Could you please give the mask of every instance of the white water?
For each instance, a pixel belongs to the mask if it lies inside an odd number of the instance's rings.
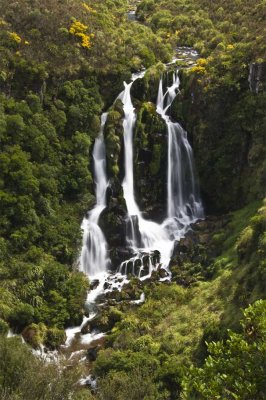
[[[166,122],[168,137],[167,197],[167,218],[161,225],[143,218],[135,199],[134,190],[133,149],[133,130],[135,125],[136,117],[135,111],[131,99],[130,91],[133,82],[128,84],[124,82],[125,90],[118,96],[123,103],[124,115],[125,115],[123,124],[124,130],[125,164],[125,177],[122,185],[129,219],[127,233],[127,241],[129,246],[135,251],[136,255],[129,260],[121,264],[119,271],[122,273],[128,273],[128,266],[131,262],[131,270],[141,279],[141,273],[144,267],[143,262],[143,251],[146,255],[157,249],[160,253],[161,258],[160,261],[162,266],[167,269],[171,256],[175,240],[179,240],[186,233],[189,228],[190,224],[203,217],[203,210],[199,197],[195,181],[193,160],[191,147],[187,139],[187,134],[179,124],[172,122],[167,113],[178,92],[179,84],[178,74],[174,72],[172,85],[163,94],[163,84],[161,79],[158,91],[157,106],[157,111]],[[148,277],[151,274],[153,265],[149,265]],[[137,260],[141,260],[141,266],[135,267]]]
[[[161,255],[161,261],[163,265],[167,266],[170,259],[172,245],[169,241],[167,232],[163,226],[152,221],[149,221],[143,218],[135,199],[134,192],[133,152],[133,131],[136,119],[135,111],[131,99],[130,90],[133,82],[128,84],[124,82],[125,89],[119,96],[123,104],[123,108],[125,117],[123,122],[124,132],[125,164],[125,176],[122,185],[128,213],[129,219],[128,223],[129,227],[127,234],[127,241],[129,246],[136,252],[144,250],[148,253],[154,250],[158,250]],[[129,261],[135,262],[136,258],[134,258]],[[139,235],[141,239],[140,244],[138,239]],[[149,275],[152,272],[150,268]]]
[[[165,121],[167,127],[168,139],[168,159],[167,182],[167,213],[168,219],[174,219],[181,230],[183,235],[190,224],[203,217],[203,210],[199,195],[199,193],[195,178],[194,169],[193,156],[192,149],[188,141],[186,132],[179,123],[170,121],[172,120],[167,114],[178,92],[180,83],[177,71],[173,76],[173,84],[163,93],[163,87],[162,78],[160,81],[157,99],[157,111]]]
[[[101,127],[99,135],[95,142],[93,152],[94,170],[96,193],[96,206],[90,211],[88,216],[83,219],[81,227],[83,231],[83,244],[80,259],[80,270],[82,271],[90,277],[93,277],[98,274],[106,271],[109,261],[107,255],[107,243],[103,233],[98,224],[98,221],[101,213],[106,206],[106,191],[108,186],[108,182],[106,172],[106,161],[104,137],[103,132],[107,117],[107,113],[103,113],[101,119]]]

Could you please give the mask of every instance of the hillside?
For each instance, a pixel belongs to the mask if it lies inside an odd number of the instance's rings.
[[[0,0],[0,357],[0,397],[4,400],[36,399],[115,400],[222,399],[257,400],[265,398],[265,325],[266,321],[265,286],[265,244],[266,208],[265,202],[266,58],[265,30],[266,4],[264,0],[249,1],[161,0],[126,1],[24,0],[17,2]],[[85,237],[80,225],[84,215],[90,229],[90,218],[97,205],[102,207],[95,223],[106,241],[105,270],[112,276],[123,266],[127,280],[122,290],[102,294],[104,303],[92,318],[89,332],[104,332],[104,339],[77,350],[97,349],[95,357],[72,363],[65,348],[67,328],[78,326],[93,314],[85,300],[97,285],[90,270],[98,263],[94,256],[97,230]],[[103,147],[99,150],[105,175],[101,182],[97,181],[95,144],[102,134]],[[44,347],[46,353],[63,354],[56,362],[48,363],[35,355]],[[97,387],[78,384],[80,378],[90,375],[97,379]],[[164,265],[164,248],[172,245],[170,265]],[[160,250],[151,240],[156,235],[163,239]],[[100,184],[105,184],[103,203],[99,203]],[[146,279],[136,279],[142,270],[148,272]],[[126,136],[131,134],[132,141],[127,148]],[[171,100],[164,111],[167,92]],[[93,265],[85,265],[93,258]]]

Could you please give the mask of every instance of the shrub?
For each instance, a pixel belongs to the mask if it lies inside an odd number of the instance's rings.
[[[0,317],[0,335],[6,335],[8,332],[9,327],[7,323],[3,320]]]
[[[60,345],[64,344],[66,340],[66,334],[64,330],[63,329],[53,328],[49,328],[46,333],[45,336],[44,344],[50,349],[55,350],[53,349],[58,349]]]

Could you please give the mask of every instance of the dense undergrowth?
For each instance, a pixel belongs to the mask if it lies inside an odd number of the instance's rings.
[[[0,168],[0,207],[1,213],[0,238],[0,318],[8,323],[14,331],[20,332],[26,327],[41,330],[40,339],[52,347],[64,341],[63,327],[80,323],[88,284],[86,279],[73,268],[77,261],[81,242],[80,221],[93,202],[93,184],[90,161],[91,145],[99,130],[99,116],[103,108],[112,101],[121,88],[123,79],[128,78],[133,70],[148,66],[159,60],[168,61],[172,50],[147,27],[128,23],[126,12],[127,8],[123,1],[93,2],[63,1],[56,3],[49,1],[22,1],[14,3],[1,0],[0,5],[1,10],[0,29],[1,44],[0,49],[0,137],[1,145]]]
[[[265,383],[263,379],[265,350],[265,302],[258,300],[265,297],[265,232],[266,214],[265,204],[254,214],[259,205],[255,203],[233,214],[226,227],[218,231],[211,241],[219,248],[217,257],[212,260],[214,273],[210,279],[203,279],[201,275],[188,289],[174,283],[164,284],[154,282],[146,285],[145,290],[146,301],[142,306],[126,311],[120,322],[115,325],[107,339],[106,348],[101,351],[95,364],[94,371],[99,378],[100,399],[124,399],[128,389],[133,399],[145,398],[150,399],[202,399],[224,398],[233,399],[264,399]],[[200,266],[204,271],[208,266]],[[242,310],[246,308],[244,319]],[[254,302],[254,306],[246,307]]]
[[[256,91],[248,80],[250,62],[263,67],[265,52],[265,1],[250,2],[243,0],[232,2],[145,0],[138,4],[137,15],[142,24],[127,21],[128,4],[121,0],[99,1],[11,1],[0,0],[0,242],[0,397],[6,400],[39,399],[101,399],[105,400],[202,399],[263,399],[266,391],[263,375],[265,371],[265,302],[258,299],[265,299],[265,205],[261,205],[265,184],[265,84],[262,73]],[[21,334],[36,349],[42,342],[52,350],[65,341],[64,327],[80,324],[88,286],[87,278],[75,270],[81,243],[80,220],[94,202],[92,171],[90,163],[92,144],[99,130],[101,112],[110,106],[132,72],[170,60],[175,46],[193,46],[201,53],[197,65],[180,73],[180,93],[172,107],[172,115],[185,126],[194,150],[202,191],[207,212],[223,213],[242,208],[229,214],[227,225],[213,230],[209,244],[201,245],[202,258],[198,261],[172,262],[173,282],[168,284],[148,283],[145,287],[146,303],[137,308],[122,305],[111,311],[117,320],[93,368],[100,387],[97,394],[81,389],[76,384],[80,371],[59,365],[47,365],[35,358],[17,338],[5,339],[8,329]],[[141,148],[152,144],[149,168],[143,173],[141,165],[136,167],[136,180],[143,176],[150,185],[137,190],[147,192],[147,204],[162,200],[160,166],[164,143],[160,134],[164,127],[155,117],[155,109],[150,100],[155,101],[162,64],[149,69],[140,86],[132,89],[139,112],[135,144],[137,158]],[[121,115],[114,109],[108,123],[109,147],[119,153],[115,140],[116,124],[121,124]],[[119,173],[119,154],[115,154],[109,168],[116,177]],[[209,245],[214,254],[209,257]]]

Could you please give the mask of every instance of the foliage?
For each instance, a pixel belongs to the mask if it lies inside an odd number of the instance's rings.
[[[56,400],[72,397],[76,388],[76,384],[78,377],[79,371],[75,369],[64,368],[64,364],[58,365],[54,363],[46,363],[33,355],[27,346],[22,344],[21,339],[16,337],[7,339],[0,335],[0,395],[1,399],[10,400],[22,400],[26,398],[30,400],[35,400],[38,398]]]
[[[217,399],[221,398],[242,400],[253,398],[260,399],[264,398],[266,389],[265,382],[266,330],[266,301],[259,300],[247,308],[244,312],[244,319],[241,323],[243,330],[241,334],[230,332],[227,340],[223,342],[212,342],[208,344],[208,350],[210,354],[206,359],[203,368],[192,368],[189,372],[184,382],[183,399],[190,399],[194,398],[201,399]]]
[[[264,256],[263,243],[265,224],[265,204],[261,207],[257,202],[231,214],[226,223],[217,223],[217,233],[208,245],[211,252],[218,243],[214,258],[205,258],[206,265],[200,265],[192,258],[185,271],[187,275],[186,279],[194,279],[194,284],[186,288],[174,283],[156,283],[151,281],[145,285],[145,303],[137,308],[129,308],[121,320],[116,323],[106,341],[105,349],[101,350],[94,365],[94,372],[100,381],[98,394],[99,398],[113,398],[114,390],[118,398],[125,399],[124,387],[131,387],[128,377],[134,376],[136,369],[142,375],[147,374],[150,378],[148,387],[152,386],[157,391],[154,398],[178,399],[182,397],[192,399],[235,398],[230,393],[235,393],[237,399],[248,398],[263,398],[264,384],[265,364],[265,301],[257,300],[265,296]],[[246,253],[239,253],[238,247],[244,233],[250,225],[257,236],[249,239],[252,241],[246,246]],[[240,308],[246,308],[244,321],[240,323],[241,317]],[[213,275],[208,274],[208,270],[214,270]],[[201,277],[197,275],[196,271],[200,271]],[[243,333],[240,333],[242,323]],[[249,307],[250,302],[255,304]],[[207,348],[206,342],[210,343]]]
[[[161,0],[155,1],[145,0],[139,3],[137,10],[138,17],[152,28],[155,33],[174,46],[192,46],[198,50],[200,57],[192,67],[180,71],[181,82],[179,95],[171,108],[171,115],[187,129],[189,139],[192,143],[205,206],[210,212],[221,213],[244,206],[250,201],[263,198],[265,185],[265,142],[263,132],[265,132],[265,81],[263,73],[260,79],[254,70],[265,70],[265,31],[262,20],[265,15],[265,2],[258,0],[252,3],[242,0],[233,3],[221,1],[210,2],[206,1]],[[256,84],[257,91],[249,89]],[[223,190],[224,186],[231,189]],[[240,7],[243,12],[239,12]]]

